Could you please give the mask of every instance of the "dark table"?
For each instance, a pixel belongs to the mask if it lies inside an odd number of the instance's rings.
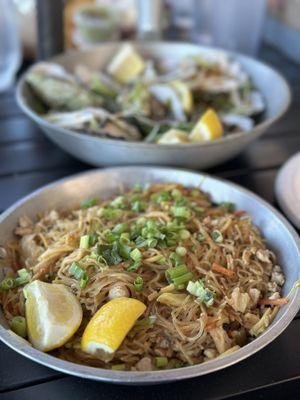
[[[234,399],[238,400],[255,399],[300,399],[300,315],[298,315],[282,335],[260,352],[236,365],[212,374],[186,381],[156,386],[140,387],[119,386],[89,381],[68,376],[39,365],[19,355],[0,342],[0,398],[4,400],[45,400],[110,399],[114,400],[139,399],[175,400],[188,399]],[[22,114],[16,105],[13,90],[0,95],[0,211],[4,210],[14,202],[40,186],[62,177],[90,168],[89,166],[72,158],[46,139],[40,130]],[[276,204],[274,197],[274,181],[279,168],[290,156],[300,149],[300,67],[270,48],[264,47],[261,52],[260,57],[283,73],[288,78],[294,93],[294,101],[287,115],[269,131],[262,139],[251,145],[239,156],[223,165],[208,171],[238,183],[254,191],[271,203]]]

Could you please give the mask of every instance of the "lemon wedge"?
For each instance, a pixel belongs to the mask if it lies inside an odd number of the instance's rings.
[[[144,304],[138,300],[132,298],[120,297],[111,300],[99,309],[92,318],[86,327],[82,337],[81,346],[82,350],[88,353],[93,354],[97,352],[105,361],[111,359],[114,353],[121,344],[127,334],[133,326],[137,319],[142,315],[146,308]]]
[[[76,297],[71,293],[67,287],[62,284],[51,284],[36,280],[24,287],[24,294],[26,299],[25,308],[26,319],[27,325],[28,337],[33,346],[38,349],[46,352],[59,347],[66,343],[70,339],[80,326],[82,319],[82,309],[80,304]]]
[[[125,84],[130,82],[134,80],[138,76],[142,73],[146,66],[145,62],[139,54],[135,50],[132,45],[126,43],[121,49],[113,58],[107,68],[108,73],[114,77],[118,81]]]
[[[176,129],[171,129],[169,130],[163,134],[157,142],[159,144],[180,144],[185,143],[189,141],[189,136],[183,131]]]
[[[193,106],[193,100],[192,93],[188,86],[183,82],[175,80],[171,82],[171,86],[175,89],[179,96],[182,104],[183,110],[184,108],[185,113],[189,114],[192,112]]]
[[[214,140],[220,138],[223,134],[223,127],[221,122],[216,112],[212,109],[208,109],[200,119],[193,129],[189,137],[191,141],[196,142],[201,141],[205,141]]]

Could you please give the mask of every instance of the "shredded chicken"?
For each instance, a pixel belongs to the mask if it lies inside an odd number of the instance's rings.
[[[216,328],[209,331],[211,332],[209,332],[212,338],[219,353],[221,354],[225,351],[231,347],[231,341],[223,327],[218,327]]]
[[[249,332],[251,335],[256,337],[263,333],[270,324],[275,316],[278,310],[278,306],[274,308],[267,308],[264,313],[263,315],[255,325],[251,328]]]
[[[229,305],[231,305],[234,310],[240,312],[244,313],[249,306],[250,301],[250,297],[248,293],[243,293],[241,292],[239,287],[236,287],[232,292],[231,297],[227,301]]]

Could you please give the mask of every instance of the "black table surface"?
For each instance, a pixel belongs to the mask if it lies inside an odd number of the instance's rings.
[[[300,315],[298,315],[284,332],[268,346],[248,359],[226,369],[209,375],[181,382],[154,386],[133,387],[94,382],[68,376],[35,363],[19,355],[0,342],[0,398],[4,400],[24,400],[109,399],[115,400],[136,399],[178,400],[185,399],[236,399],[240,400],[253,399],[300,399]],[[28,118],[24,116],[16,104],[14,89],[0,95],[0,211],[2,211],[26,194],[43,185],[62,177],[85,170],[91,167],[76,160],[47,140],[43,134]],[[287,114],[258,141],[252,144],[236,158],[211,170],[207,172],[226,178],[250,189],[276,206],[274,195],[274,183],[278,170],[282,164],[300,148],[299,126],[300,122],[300,67],[290,61],[273,49],[264,46],[260,54],[260,58],[272,65],[285,75],[289,81],[293,91],[294,100]]]

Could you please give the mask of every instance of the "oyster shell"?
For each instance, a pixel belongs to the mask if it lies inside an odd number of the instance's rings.
[[[86,131],[97,136],[106,136],[130,141],[141,140],[141,135],[137,128],[123,119],[119,118],[102,108],[94,108],[90,107],[78,111],[68,112],[54,112],[48,113],[45,117],[47,121],[55,124],[63,128],[72,129],[80,131]]]
[[[81,86],[72,75],[67,72],[64,68],[56,64],[43,62],[36,65],[27,75],[26,80],[37,97],[47,106],[52,109],[75,110],[85,107],[103,105],[103,98]]]

